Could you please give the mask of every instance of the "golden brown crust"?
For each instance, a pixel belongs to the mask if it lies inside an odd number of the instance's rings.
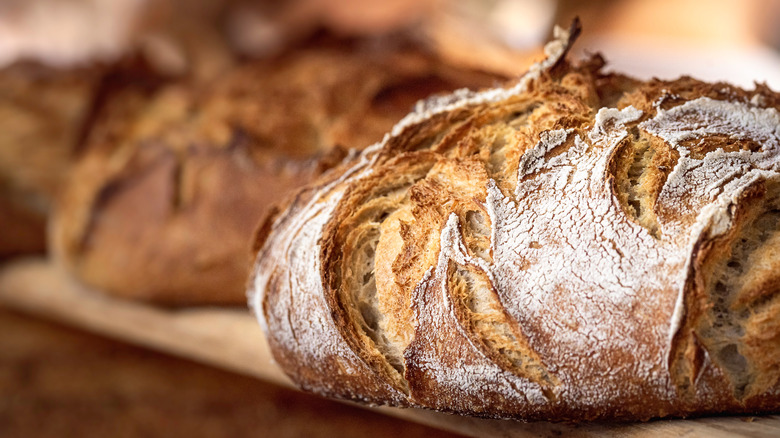
[[[417,101],[433,92],[492,84],[495,76],[450,66],[422,50],[402,45],[380,49],[327,42],[321,48],[301,49],[269,62],[253,62],[240,67],[208,86],[179,83],[164,86],[151,93],[128,86],[109,95],[89,138],[84,157],[60,206],[53,225],[57,256],[87,284],[117,295],[171,304],[241,303],[245,300],[244,285],[249,264],[250,237],[256,222],[289,191],[343,160],[346,147],[362,147],[380,140],[383,133]]]
[[[761,86],[753,92],[689,79],[643,82],[600,72],[600,57],[575,66],[561,60],[571,40],[564,37],[550,47],[551,55],[514,85],[474,94],[460,93],[430,101],[396,125],[387,139],[298,193],[292,206],[265,223],[250,287],[250,302],[267,333],[273,353],[294,381],[321,394],[483,416],[583,421],[594,419],[629,420],[721,413],[776,412],[780,407],[778,343],[780,257],[773,244],[780,236],[780,118],[776,94]],[[322,363],[349,362],[340,372],[322,371]]]

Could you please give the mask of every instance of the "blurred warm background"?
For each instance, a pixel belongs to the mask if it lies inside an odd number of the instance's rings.
[[[0,262],[9,265],[20,257],[49,257],[87,286],[126,299],[141,300],[151,306],[240,305],[252,227],[285,192],[336,165],[353,148],[367,147],[424,96],[465,86],[473,88],[489,86],[522,74],[537,59],[555,24],[566,26],[577,16],[584,26],[574,56],[601,51],[610,69],[643,78],[689,75],[710,81],[725,80],[750,88],[756,80],[780,90],[780,1],[738,0],[395,0],[373,1],[345,0],[0,0]],[[0,436],[375,436],[450,436],[443,432],[292,391],[48,321],[0,305]]]

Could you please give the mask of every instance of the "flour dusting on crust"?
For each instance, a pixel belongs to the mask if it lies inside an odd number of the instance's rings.
[[[780,178],[780,116],[775,108],[759,107],[769,99],[726,95],[720,99],[662,88],[631,94],[641,84],[624,82],[587,69],[573,71],[567,86],[549,74],[568,49],[569,35],[562,34],[549,47],[549,58],[536,66],[514,86],[475,93],[464,90],[423,102],[379,143],[353,160],[359,164],[311,190],[274,224],[277,229],[258,259],[251,298],[256,313],[269,319],[266,329],[299,382],[329,395],[488,416],[531,418],[650,418],[654,416],[765,409],[764,398],[751,405],[732,399],[725,375],[704,351],[696,361],[691,390],[684,398],[669,364],[676,336],[685,326],[687,295],[695,285],[700,245],[733,229],[733,211],[747,190],[763,181]],[[394,227],[400,253],[388,255],[399,288],[409,293],[414,337],[400,348],[409,394],[399,394],[344,342],[344,328],[332,324],[333,309],[322,300],[323,230],[338,213],[351,211],[342,194],[363,190],[370,172],[394,172],[387,164],[395,152],[392,144],[438,115],[468,109],[472,117],[435,137],[441,143],[413,153],[439,154],[440,162],[400,198],[413,221]],[[470,309],[451,279],[452,272],[468,272],[475,277],[462,281],[474,290],[496,298],[499,310],[491,313]],[[635,208],[651,208],[661,233],[654,233],[629,213],[627,196],[619,190],[650,190],[649,200]],[[513,335],[534,354],[522,357],[523,364],[541,372],[537,374],[499,362],[494,355],[510,354],[495,345]],[[593,108],[583,93],[599,100],[601,91],[570,84],[595,80],[593,75],[614,87],[602,93],[624,93],[615,107]],[[476,318],[490,327],[479,333],[467,318]],[[763,397],[778,393],[778,388],[767,388]],[[617,185],[619,171],[629,183]]]
[[[775,108],[761,108],[741,102],[719,101],[704,96],[667,110],[659,109],[655,117],[644,122],[639,126],[649,133],[658,136],[680,153],[681,157],[668,178],[659,196],[658,209],[674,219],[665,221],[663,233],[673,237],[682,231],[687,221],[690,226],[687,254],[693,255],[693,246],[705,231],[710,238],[723,233],[731,226],[730,208],[736,201],[741,192],[760,178],[768,179],[780,169],[780,115]],[[750,140],[762,146],[758,151],[743,150],[728,152],[718,149],[699,159],[690,157],[690,149],[681,143],[685,141],[702,140],[711,135],[723,135],[739,140]],[[684,310],[684,285],[679,290],[668,338],[672,339],[680,328]],[[693,260],[689,259],[681,275],[686,276]],[[690,212],[698,212],[697,216],[692,217]]]

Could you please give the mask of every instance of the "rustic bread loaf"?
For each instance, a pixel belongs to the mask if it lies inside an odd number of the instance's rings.
[[[227,6],[214,1],[164,0],[153,2],[140,2],[132,0],[74,0],[54,3],[20,2],[2,6],[0,17],[0,101],[0,246],[0,258],[46,251],[46,223],[50,208],[70,177],[70,169],[79,157],[85,135],[106,100],[137,99],[167,80],[186,76],[189,80],[205,80],[218,74],[232,63],[235,57],[219,34],[218,17]]]
[[[244,303],[252,232],[270,204],[344,158],[343,148],[372,144],[419,100],[433,93],[464,86],[485,86],[493,84],[497,76],[448,65],[432,54],[393,39],[383,46],[331,39],[298,49],[277,59],[246,64],[206,86],[177,83],[160,88],[149,96],[132,88],[107,97],[85,147],[84,155],[55,214],[52,236],[56,257],[88,285],[116,295],[172,304]]]
[[[257,257],[249,285],[249,301],[264,328],[276,361],[300,387],[320,394],[370,403],[422,407],[477,416],[560,420],[631,419],[723,413],[763,413],[780,411],[780,94],[761,86],[750,92],[723,83],[710,84],[691,79],[643,82],[601,71],[604,63],[598,55],[574,66],[564,56],[579,28],[574,27],[547,46],[548,57],[513,85],[477,93],[462,91],[426,102],[396,125],[383,141],[355,155],[302,190],[266,219],[257,233]]]
[[[45,251],[45,223],[50,207],[67,177],[69,170],[77,155],[77,148],[86,123],[95,94],[94,82],[99,81],[100,68],[93,67],[65,70],[57,69],[31,62],[20,63],[0,68],[0,166],[0,258],[29,253],[41,253]]]

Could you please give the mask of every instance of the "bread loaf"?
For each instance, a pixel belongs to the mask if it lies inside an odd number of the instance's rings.
[[[0,161],[0,258],[31,253],[42,253],[46,250],[45,233],[46,217],[75,160],[80,139],[87,121],[101,72],[96,66],[69,70],[56,69],[32,62],[20,63],[0,68]]]
[[[85,152],[55,213],[52,235],[56,258],[87,285],[120,296],[176,305],[245,303],[245,282],[248,274],[252,231],[271,203],[344,158],[343,148],[372,144],[420,99],[433,93],[463,86],[486,86],[496,81],[496,76],[447,64],[433,54],[399,40],[385,41],[385,46],[331,39],[297,49],[274,60],[249,62],[218,78],[215,83],[198,86],[182,81],[157,88],[153,93],[138,93],[135,88],[108,96],[88,137]]]
[[[264,221],[257,234],[257,257],[249,285],[249,302],[263,326],[276,361],[300,387],[325,395],[369,403],[419,407],[487,417],[559,420],[629,420],[722,413],[763,413],[780,411],[780,95],[759,84],[753,91],[691,79],[641,81],[602,72],[603,60],[597,55],[573,65],[564,57],[579,28],[575,25],[547,46],[548,56],[514,84],[477,93],[463,90],[421,104],[393,128],[383,141],[352,157],[292,197]]]

